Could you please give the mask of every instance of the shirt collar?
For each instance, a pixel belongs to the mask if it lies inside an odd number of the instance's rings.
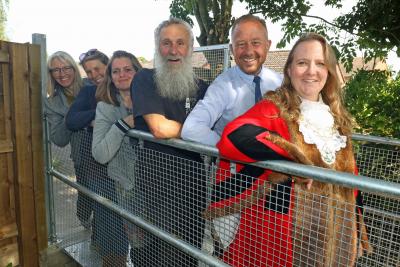
[[[251,75],[244,73],[237,65],[235,66],[237,75],[247,83],[250,84],[252,84],[254,79],[254,75]],[[262,67],[260,73],[257,75],[260,77],[262,77],[262,74],[264,70],[264,67]]]

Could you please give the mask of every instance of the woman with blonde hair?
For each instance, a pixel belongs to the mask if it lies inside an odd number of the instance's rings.
[[[63,147],[70,143],[72,132],[68,130],[65,124],[65,117],[72,103],[83,85],[83,82],[77,65],[71,56],[67,53],[63,51],[58,51],[48,57],[47,68],[48,72],[47,89],[48,97],[45,102],[46,113],[50,128],[50,139],[55,145]],[[74,144],[70,145],[75,148]]]
[[[361,202],[361,194],[356,190],[335,184],[330,184],[303,178],[299,178],[265,169],[238,164],[237,175],[230,175],[227,166],[222,166],[214,190],[213,201],[204,214],[209,219],[240,212],[240,221],[232,239],[228,241],[221,236],[225,243],[222,253],[223,260],[233,266],[354,266],[356,259],[364,250],[371,251],[359,206]],[[351,140],[352,120],[342,101],[342,92],[336,71],[337,61],[333,50],[323,36],[313,33],[308,33],[299,38],[292,49],[284,68],[284,79],[282,85],[276,91],[267,93],[262,101],[227,125],[217,146],[222,156],[236,161],[247,162],[270,160],[287,160],[355,174],[357,174]]]

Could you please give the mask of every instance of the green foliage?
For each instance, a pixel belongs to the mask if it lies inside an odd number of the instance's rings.
[[[5,28],[7,20],[7,11],[9,4],[9,0],[0,0],[0,40],[6,40],[8,39],[6,35]]]
[[[200,34],[197,38],[198,43],[202,46],[228,43],[229,29],[233,22],[232,11],[233,0],[214,0],[210,1],[200,0],[173,0],[170,6],[170,12],[172,16],[183,19],[190,24],[193,25],[193,21],[190,16],[194,16],[200,29]]]
[[[358,132],[372,135],[389,137],[400,138],[400,75],[395,80],[391,79],[388,72],[380,71],[369,71],[361,70],[345,85],[345,102],[349,111],[355,118],[359,126]]]
[[[400,1],[396,0],[383,0],[379,1],[363,0],[359,0],[353,8],[351,12],[338,17],[336,20],[337,24],[343,29],[352,33],[357,33],[358,37],[358,43],[361,47],[368,48],[373,48],[378,47],[381,53],[384,53],[396,48],[398,56],[400,56],[400,18],[399,14],[400,6]]]
[[[333,46],[339,59],[343,62],[348,72],[352,67],[352,60],[356,55],[356,51],[361,51],[366,61],[376,58],[386,58],[389,52],[394,49],[400,57],[400,18],[399,14],[400,6],[400,0],[382,0],[378,1],[364,0],[357,0],[349,13],[340,15],[332,21],[328,21],[318,14],[309,14],[315,0],[238,0],[247,4],[248,13],[260,14],[274,23],[278,22],[282,23],[283,38],[278,42],[277,48],[282,48],[292,41],[297,39],[301,33],[313,31],[321,34],[326,37]],[[170,6],[171,15],[181,18],[193,25],[191,15],[195,17],[201,32],[197,39],[201,46],[224,43],[228,43],[229,29],[235,19],[231,15],[233,0],[173,0]],[[336,12],[342,8],[342,0],[325,0],[324,5]],[[313,18],[314,23],[306,23],[304,18]]]
[[[382,0],[378,1],[364,0],[358,0],[349,13],[338,16],[332,21],[328,21],[318,14],[310,14],[310,10],[313,5],[311,1],[297,0],[240,0],[246,3],[250,13],[259,13],[273,22],[282,22],[282,30],[284,34],[283,38],[278,42],[278,47],[284,47],[293,40],[297,38],[301,33],[313,31],[317,32],[325,36],[334,47],[339,57],[345,64],[346,69],[349,71],[352,66],[352,60],[355,56],[357,51],[362,51],[364,58],[368,61],[373,58],[386,58],[388,54],[391,50],[396,50],[400,57],[400,18],[399,14],[400,6],[400,1],[396,0]],[[335,10],[342,8],[342,0],[325,0],[324,5]],[[317,19],[317,23],[305,23],[304,18],[312,18]]]

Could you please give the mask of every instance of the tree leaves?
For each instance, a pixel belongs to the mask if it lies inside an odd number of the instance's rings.
[[[341,15],[330,21],[324,20],[324,14],[309,14],[315,0],[311,1],[299,0],[238,0],[245,4],[249,13],[259,14],[274,23],[281,22],[284,35],[278,42],[277,48],[283,48],[293,40],[296,40],[303,32],[315,31],[325,36],[333,45],[338,57],[344,64],[348,70],[352,68],[352,61],[357,51],[361,51],[366,61],[375,58],[386,58],[389,52],[394,49],[400,57],[400,0],[357,0],[349,13]],[[201,46],[224,43],[228,43],[229,29],[235,19],[231,15],[233,0],[214,0],[210,1],[200,0],[173,0],[170,7],[171,15],[184,19],[193,25],[190,15],[195,16],[201,32],[197,40]],[[323,4],[337,14],[342,7],[342,0],[325,0]],[[311,17],[314,22],[309,22]]]
[[[359,126],[358,130],[360,133],[381,136],[400,138],[400,76],[392,80],[389,72],[381,71],[373,71],[359,70],[356,74],[345,86],[345,103],[349,111],[355,118]]]

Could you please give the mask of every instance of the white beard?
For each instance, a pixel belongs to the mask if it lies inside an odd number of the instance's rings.
[[[174,101],[178,101],[183,100],[189,97],[194,97],[198,89],[193,71],[191,54],[182,59],[182,65],[170,67],[168,64],[168,57],[162,57],[158,51],[157,51],[155,55],[155,81],[157,88],[158,92],[162,97],[170,99]]]

